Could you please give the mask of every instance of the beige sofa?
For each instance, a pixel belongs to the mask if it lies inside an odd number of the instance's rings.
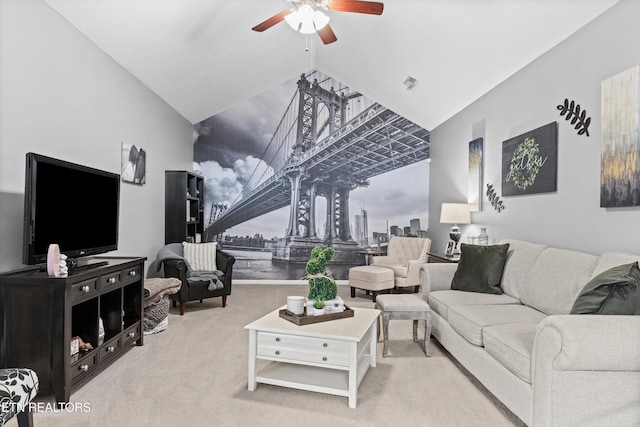
[[[426,264],[421,268],[420,277],[424,298],[431,307],[433,324],[432,335],[472,374],[493,394],[526,424],[536,426],[640,426],[640,315],[568,315],[583,286],[594,276],[612,267],[640,260],[640,256],[622,253],[608,253],[598,256],[515,240],[503,240],[510,244],[501,284],[504,293],[500,295],[450,290],[457,264]]]

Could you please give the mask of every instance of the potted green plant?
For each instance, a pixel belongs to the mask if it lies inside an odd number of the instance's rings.
[[[323,248],[318,246],[313,248],[310,258],[306,265],[307,276],[304,277],[309,280],[309,290],[308,299],[317,301],[319,299],[326,300],[330,300],[335,298],[337,294],[337,286],[335,280],[330,276],[326,270],[326,265],[332,258],[335,252],[332,247]]]
[[[325,314],[324,302],[324,298],[316,298],[314,302],[314,315],[321,315]]]

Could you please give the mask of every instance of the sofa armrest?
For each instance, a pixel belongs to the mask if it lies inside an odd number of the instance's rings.
[[[424,260],[419,259],[417,260],[408,260],[407,281],[407,286],[416,286],[420,284],[420,280],[419,276],[421,267],[425,264]]]
[[[596,425],[640,425],[640,316],[588,315],[552,315],[541,321],[537,327],[532,356],[532,383],[534,387],[534,404],[533,424],[546,426],[591,424]]]
[[[226,293],[230,294],[231,290],[232,276],[233,266],[236,260],[234,257],[225,252],[221,250],[216,250],[216,265],[219,270],[223,271],[225,275],[224,280],[224,288]]]
[[[178,278],[182,283],[181,287],[179,291],[176,295],[176,299],[178,297],[182,300],[186,300],[188,296],[188,287],[187,270],[187,266],[184,260],[180,259],[169,259],[163,261],[164,276]]]
[[[425,263],[420,269],[419,278],[422,289],[423,299],[428,302],[429,293],[433,291],[450,289],[452,280],[457,269],[457,264],[451,263]]]

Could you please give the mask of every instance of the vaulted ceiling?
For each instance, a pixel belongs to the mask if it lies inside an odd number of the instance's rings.
[[[619,0],[384,0],[384,13],[380,16],[328,11],[338,42],[323,46],[316,35],[307,36],[296,33],[283,22],[262,33],[251,31],[251,27],[292,5],[285,0],[42,0],[193,124],[311,69],[319,70],[428,129],[434,128],[615,4]],[[403,84],[407,75],[416,78],[419,85],[408,91]]]

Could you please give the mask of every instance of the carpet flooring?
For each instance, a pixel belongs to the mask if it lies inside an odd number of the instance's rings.
[[[348,398],[261,384],[253,392],[247,391],[248,334],[245,325],[286,303],[287,295],[306,295],[307,285],[291,285],[241,284],[234,287],[226,308],[222,308],[220,297],[187,304],[185,316],[180,316],[176,308],[170,310],[168,329],[160,333],[146,336],[142,347],[134,347],[104,371],[71,395],[72,404],[61,410],[44,410],[33,413],[36,427],[137,426],[482,426],[492,427],[524,425],[462,368],[436,341],[432,339],[432,357],[426,357],[419,344],[413,343],[411,320],[390,321],[390,356],[382,359],[382,342],[377,347],[377,366],[370,369],[359,386],[357,408],[348,408]],[[361,293],[351,299],[348,286],[339,286],[339,294],[349,306],[374,308],[370,298]],[[39,397],[39,401],[45,403],[51,398]]]

